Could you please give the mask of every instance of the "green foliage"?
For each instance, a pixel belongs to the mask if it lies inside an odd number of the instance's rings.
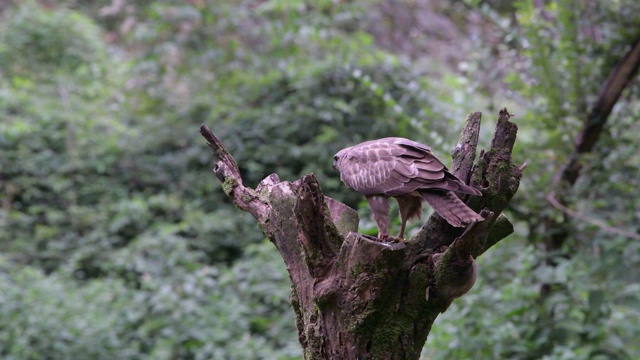
[[[145,310],[139,305],[131,302],[130,293],[117,279],[108,279],[98,282],[93,282],[83,287],[77,287],[72,283],[56,275],[46,276],[36,269],[29,267],[25,267],[18,270],[10,270],[11,266],[3,259],[2,263],[3,271],[0,280],[0,287],[3,305],[0,309],[0,355],[4,358],[37,359],[50,358],[76,358],[80,357],[102,359],[114,358],[132,359],[140,354],[135,347],[135,334],[128,330],[128,323]]]
[[[331,196],[344,197],[355,206],[362,200],[342,187],[330,165],[333,154],[344,145],[368,138],[411,134],[422,127],[416,120],[429,100],[415,73],[373,47],[367,36],[346,24],[358,17],[356,8],[338,9],[328,2],[311,11],[265,4],[258,18],[241,6],[158,2],[129,9],[139,16],[125,27],[128,17],[118,13],[93,20],[71,6],[46,9],[32,2],[7,9],[0,27],[0,87],[0,151],[2,207],[0,211],[0,248],[3,253],[3,314],[0,323],[1,357],[36,358],[299,358],[300,351],[288,302],[289,286],[284,267],[271,245],[260,243],[262,236],[251,216],[240,214],[227,200],[209,171],[212,161],[196,130],[201,122],[211,123],[236,156],[249,183],[253,185],[272,171],[291,181],[308,172],[318,173]],[[308,33],[310,24],[333,29],[330,36]],[[245,33],[247,23],[255,19],[260,31]],[[354,48],[372,49],[354,57]],[[341,29],[334,29],[336,17],[342,17]],[[277,66],[286,52],[285,67]],[[443,121],[433,127],[448,128]],[[309,60],[322,54],[322,61]],[[118,44],[103,41],[117,38]]]
[[[286,272],[277,252],[269,242],[251,246],[246,251],[246,260],[239,261],[233,266],[216,268],[200,265],[179,239],[158,235],[144,239],[133,245],[131,250],[114,253],[109,266],[114,273],[140,272],[135,288],[115,275],[81,284],[63,274],[46,275],[31,266],[12,271],[9,261],[1,257],[0,293],[3,305],[0,309],[0,356],[4,358],[41,359],[91,358],[96,359],[138,359],[142,358],[165,359],[242,359],[294,359],[299,357],[300,350],[294,337],[283,338],[281,334],[294,332],[294,321],[287,302],[288,289]],[[139,251],[147,254],[145,260],[134,254]]]
[[[640,316],[634,309],[639,299],[637,295],[637,285],[626,281],[602,282],[594,280],[594,268],[590,266],[605,259],[586,254],[561,262],[557,267],[541,266],[538,262],[545,254],[531,245],[517,244],[502,244],[481,258],[478,265],[481,277],[469,294],[455,301],[453,306],[437,320],[433,327],[423,355],[430,359],[473,358],[562,359],[631,359],[639,351],[631,339],[639,335]],[[539,295],[541,283],[555,283],[552,296],[542,302]],[[615,264],[602,264],[602,267],[617,268]],[[615,301],[623,298],[624,302]]]
[[[102,70],[100,66],[107,55],[107,50],[100,37],[100,30],[91,19],[79,13],[63,9],[47,10],[28,1],[28,5],[19,8],[4,26],[4,30],[1,38],[0,55],[0,66],[3,70],[4,75],[34,77],[35,73],[40,73],[37,80],[44,81],[55,79],[52,75],[68,73],[79,75],[96,75]]]
[[[637,275],[640,263],[634,241],[613,234],[604,228],[564,216],[544,198],[551,191],[567,192],[564,188],[550,189],[552,177],[573,150],[574,140],[608,75],[629,48],[622,49],[620,44],[630,44],[638,38],[637,28],[630,32],[629,25],[633,18],[637,22],[637,1],[624,1],[598,4],[572,1],[551,1],[540,7],[535,1],[516,1],[518,23],[512,23],[503,34],[505,39],[513,38],[513,30],[518,31],[518,48],[509,53],[517,69],[507,76],[511,89],[517,91],[518,100],[528,109],[514,119],[521,128],[514,158],[529,163],[519,191],[512,203],[512,219],[518,220],[519,237],[526,240],[502,244],[485,255],[479,263],[479,281],[471,292],[460,300],[435,324],[425,351],[427,358],[610,359],[635,359],[640,352],[633,339],[638,337],[638,314]],[[612,227],[638,233],[637,195],[637,147],[630,142],[638,135],[636,121],[638,105],[637,86],[632,86],[613,113],[594,153],[586,155],[583,160],[584,168],[579,181],[567,195],[571,208],[585,215],[604,221]],[[571,230],[564,247],[551,254],[545,251],[543,241],[547,238],[545,218],[555,219]],[[550,297],[540,296],[542,284],[551,284]]]

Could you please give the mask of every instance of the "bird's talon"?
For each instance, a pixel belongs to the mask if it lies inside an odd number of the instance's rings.
[[[389,236],[386,239],[387,242],[398,243],[404,243],[405,241],[405,239],[401,237]]]

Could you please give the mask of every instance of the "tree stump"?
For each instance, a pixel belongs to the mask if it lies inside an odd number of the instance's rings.
[[[484,196],[468,198],[468,205],[486,219],[465,229],[454,228],[434,213],[414,236],[402,243],[387,243],[358,233],[358,212],[335,200],[324,195],[314,174],[309,174],[294,182],[281,181],[276,174],[269,175],[254,189],[244,186],[237,164],[226,148],[207,126],[202,125],[200,130],[217,160],[214,170],[225,192],[238,208],[253,215],[264,232],[282,255],[292,283],[291,304],[295,313],[299,339],[306,359],[418,359],[435,318],[447,309],[453,300],[468,291],[475,280],[475,258],[513,232],[513,225],[501,213],[517,190],[525,164],[518,166],[512,165],[511,156],[518,127],[508,120],[511,116],[506,109],[501,109],[490,150],[481,152],[474,165],[479,134],[481,113],[473,113],[468,116],[458,144],[454,150],[452,171],[455,175],[481,189]]]

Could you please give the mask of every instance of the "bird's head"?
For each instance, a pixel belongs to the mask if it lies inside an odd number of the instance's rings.
[[[338,164],[343,157],[345,152],[344,148],[343,150],[341,150],[337,153],[334,155],[333,162],[333,167],[334,169],[339,171]]]

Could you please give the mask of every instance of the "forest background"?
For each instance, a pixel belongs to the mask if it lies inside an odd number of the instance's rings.
[[[197,129],[207,123],[230,149],[250,187],[274,171],[287,181],[313,171],[327,194],[360,210],[362,233],[377,233],[362,197],[342,185],[331,166],[333,154],[345,146],[384,136],[405,136],[429,145],[446,164],[467,113],[482,110],[484,123],[494,123],[499,108],[508,107],[520,129],[513,159],[528,163],[520,189],[507,210],[517,232],[480,258],[477,285],[436,321],[423,352],[423,359],[637,359],[640,355],[640,169],[640,81],[633,71],[609,114],[598,113],[612,75],[640,43],[640,2],[633,0],[598,1],[592,0],[422,0],[66,1],[5,1],[0,3],[0,358],[14,359],[297,359],[302,356],[289,303],[289,280],[282,259],[251,218],[233,207],[211,172],[212,156]],[[582,135],[595,127],[595,141],[585,152],[578,149]],[[580,168],[573,182],[561,176],[573,159]],[[483,132],[480,139],[486,149],[491,134]]]

